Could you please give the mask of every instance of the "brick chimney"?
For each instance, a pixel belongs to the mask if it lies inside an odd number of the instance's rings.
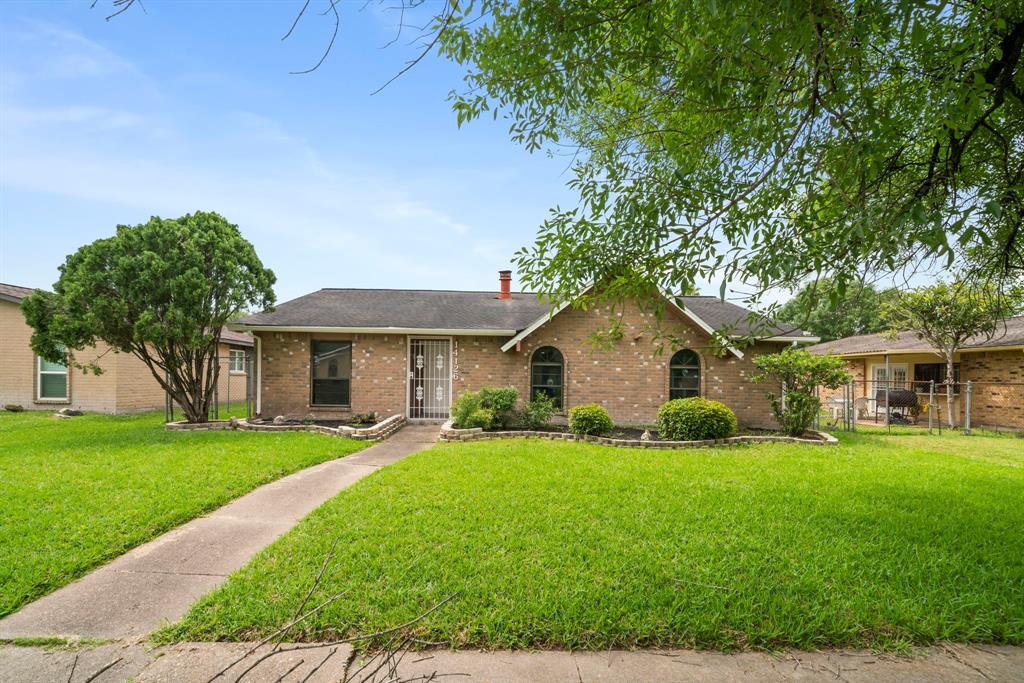
[[[499,277],[500,289],[498,297],[500,299],[512,299],[511,290],[511,284],[512,276],[510,270],[501,270],[499,273]]]

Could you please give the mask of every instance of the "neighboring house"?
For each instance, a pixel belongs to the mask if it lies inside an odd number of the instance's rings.
[[[914,389],[922,401],[927,399],[931,381],[935,383],[935,400],[939,419],[946,419],[946,400],[953,400],[954,415],[962,422],[965,407],[963,398],[964,384],[972,381],[971,419],[973,424],[1000,427],[1024,428],[1024,316],[1006,319],[991,339],[981,334],[970,340],[955,356],[955,379],[959,384],[949,391],[945,385],[946,366],[944,357],[914,332],[900,332],[895,338],[885,333],[855,336],[818,344],[808,348],[813,353],[831,353],[846,359],[854,377],[857,397],[873,398],[878,390],[884,387]]]
[[[39,358],[32,352],[29,343],[32,332],[19,308],[22,299],[32,293],[33,289],[0,283],[0,406],[14,404],[25,408],[42,410],[69,407],[87,411],[110,413],[124,413],[163,409],[165,405],[165,393],[144,363],[132,354],[114,352],[104,344],[71,352],[73,357],[84,363],[95,360],[103,370],[102,374],[87,373]],[[218,389],[223,402],[230,391],[231,401],[243,401],[246,394],[246,358],[253,345],[252,338],[246,334],[223,329],[220,349],[221,373]]]
[[[510,292],[510,271],[501,271],[499,292],[367,289],[323,289],[282,304],[274,310],[239,319],[229,326],[252,333],[256,339],[256,411],[265,416],[336,418],[352,413],[402,414],[412,419],[446,419],[454,396],[486,386],[515,386],[524,400],[540,391],[552,397],[562,412],[577,404],[601,403],[619,424],[653,424],[659,405],[672,398],[700,395],[724,402],[735,411],[741,424],[764,427],[774,423],[765,393],[772,387],[751,383],[755,355],[778,351],[795,342],[817,342],[816,336],[771,326],[751,348],[731,348],[716,356],[710,334],[728,328],[737,336],[749,333],[747,310],[712,297],[682,297],[668,301],[661,327],[685,340],[683,348],[661,352],[651,330],[655,315],[631,304],[614,312],[622,324],[622,336],[611,351],[593,347],[591,334],[608,326],[611,309],[598,307],[585,311],[565,306],[553,311],[534,294]]]

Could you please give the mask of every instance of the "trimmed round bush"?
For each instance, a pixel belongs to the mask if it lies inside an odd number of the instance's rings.
[[[733,411],[720,402],[698,397],[670,400],[658,409],[658,430],[660,439],[681,441],[718,439],[727,437],[737,429],[737,420]]]
[[[489,429],[494,421],[494,412],[486,408],[480,408],[469,415],[462,428],[476,428]]]
[[[457,428],[470,428],[469,422],[472,415],[482,407],[479,392],[467,391],[458,396],[451,407],[450,412],[453,424]]]
[[[600,436],[610,433],[613,428],[613,423],[607,411],[603,406],[596,404],[586,404],[573,407],[569,412],[568,425],[571,432],[578,435],[589,435]]]

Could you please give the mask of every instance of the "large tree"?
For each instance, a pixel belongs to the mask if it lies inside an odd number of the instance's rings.
[[[118,225],[115,236],[92,242],[66,258],[52,292],[38,290],[24,300],[21,307],[33,332],[31,343],[35,352],[50,361],[69,360],[80,369],[102,372],[97,358],[77,357],[74,352],[104,342],[115,351],[132,353],[145,363],[156,379],[182,409],[189,422],[206,422],[219,372],[217,353],[221,327],[240,311],[250,307],[263,308],[274,305],[274,274],[262,264],[251,244],[243,238],[238,228],[214,212],[198,212],[175,219],[152,218],[146,223],[134,226]]]
[[[883,314],[884,304],[896,295],[893,289],[879,290],[870,283],[857,281],[841,289],[829,278],[821,278],[800,288],[791,299],[782,304],[775,313],[775,319],[811,332],[825,341],[856,335],[875,333],[888,329]]]
[[[799,0],[696,1],[690,0],[446,0],[441,3],[397,0],[399,26],[425,24],[423,51],[398,73],[405,73],[433,49],[466,68],[465,87],[451,95],[459,124],[487,114],[508,120],[511,138],[531,150],[545,149],[574,158],[572,186],[580,195],[577,206],[552,209],[533,246],[519,251],[515,259],[526,284],[560,301],[586,305],[588,296],[645,298],[655,286],[679,292],[699,280],[720,281],[723,297],[730,282],[754,304],[765,287],[797,285],[809,276],[830,276],[840,288],[864,272],[947,267],[962,259],[975,280],[1014,278],[1024,270],[1024,79],[1020,67],[1024,42],[1023,0]],[[323,12],[309,11],[311,0],[296,0],[296,15],[286,38],[300,21],[323,16],[339,33],[339,3],[323,0]],[[126,10],[134,0],[112,0],[113,15]]]
[[[919,338],[925,340],[940,353],[946,365],[946,387],[951,397],[955,378],[955,355],[970,340],[975,343],[989,339],[997,333],[1005,318],[1019,311],[1019,295],[1003,296],[989,287],[971,286],[964,283],[939,284],[902,293],[886,306],[885,314],[894,330],[907,330],[915,332]],[[947,400],[947,421],[950,428],[955,426],[952,400]]]
[[[864,269],[889,272],[908,267],[947,267],[970,251],[977,256],[971,277],[1012,277],[1024,267],[1024,101],[1021,55],[1024,44],[1024,7],[1019,0],[984,2],[914,0],[693,2],[682,0],[479,1],[469,4],[450,0],[433,25],[441,52],[467,68],[466,89],[452,95],[459,123],[487,114],[508,119],[512,138],[531,150],[545,148],[576,155],[572,185],[580,194],[579,206],[554,209],[542,226],[535,245],[519,252],[516,261],[527,283],[562,300],[578,300],[586,283],[626,273],[637,295],[649,290],[651,280],[670,290],[702,278],[749,285],[755,293],[768,286],[795,285],[809,275],[825,274],[841,285],[854,281]],[[621,280],[612,294],[629,293]]]

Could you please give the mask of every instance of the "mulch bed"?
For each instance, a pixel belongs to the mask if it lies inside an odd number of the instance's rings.
[[[659,432],[653,428],[616,426],[611,433],[606,436],[610,438],[628,440],[639,440],[646,429],[649,433],[650,441],[659,441]],[[538,429],[529,429],[524,427],[516,426],[505,428],[486,429],[485,432],[503,432],[534,431],[564,433],[571,433],[567,425],[548,425]],[[765,429],[739,428],[732,436],[786,436],[782,432]],[[807,433],[801,438],[814,439],[820,439],[816,433]]]
[[[357,428],[364,428],[373,426],[376,422],[367,422],[363,421],[359,422],[344,420],[319,419],[310,421],[294,420],[288,420],[284,422],[284,425],[292,426],[309,424],[326,427],[335,428],[342,426]],[[261,425],[273,425],[272,420],[249,420],[250,424]]]

